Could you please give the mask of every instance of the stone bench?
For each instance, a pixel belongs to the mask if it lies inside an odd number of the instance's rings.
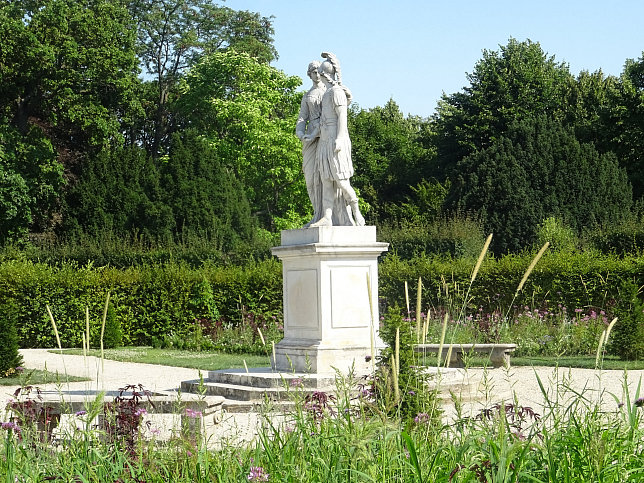
[[[101,406],[115,402],[115,398],[119,396],[126,400],[132,397],[132,391],[112,391],[102,392],[89,390],[85,391],[49,391],[45,390],[26,394],[9,404],[15,408],[11,411],[12,419],[20,420],[19,412],[26,412],[30,413],[43,440],[50,441],[54,431],[59,425],[62,416],[69,416],[83,412],[93,405],[97,397],[101,394]],[[146,396],[141,396],[136,409],[145,409],[147,415],[177,415],[180,419],[180,428],[187,428],[191,434],[198,434],[204,417],[220,412],[224,398],[217,396],[204,396],[182,393],[179,399],[177,393],[163,392],[150,392]],[[105,416],[101,407],[92,425],[101,429],[104,425]]]
[[[450,367],[463,367],[464,363],[463,358],[474,354],[488,354],[490,361],[494,367],[510,366],[510,355],[516,348],[516,344],[470,344],[452,344],[452,349],[449,364]],[[415,352],[420,353],[438,353],[441,344],[416,344],[414,347]],[[450,344],[444,344],[442,347],[442,358],[444,359],[449,351]]]

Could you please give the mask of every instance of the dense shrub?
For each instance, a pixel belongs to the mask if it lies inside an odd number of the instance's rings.
[[[619,299],[614,309],[614,314],[619,320],[613,328],[611,350],[623,359],[630,360],[644,359],[644,304],[640,298],[638,285],[630,280],[625,280],[620,287]]]
[[[14,301],[10,300],[0,305],[0,377],[4,376],[7,372],[19,366],[22,362],[22,357],[18,351],[18,337],[16,329],[16,322],[19,318],[18,307]]]
[[[123,342],[123,335],[120,323],[116,315],[114,308],[110,305],[107,311],[104,331],[103,344],[103,348],[113,348],[121,346]]]
[[[440,219],[428,224],[415,224],[385,225],[379,228],[379,239],[390,243],[389,252],[395,254],[403,259],[409,259],[432,255],[447,255],[453,257],[470,257],[478,255],[485,238],[480,223],[468,217],[457,217],[449,219]]]
[[[122,270],[106,267],[79,266],[69,263],[54,267],[28,261],[13,260],[0,264],[0,300],[14,301],[22,320],[18,328],[20,342],[22,347],[52,347],[56,343],[46,311],[46,305],[50,306],[57,323],[63,345],[80,347],[82,334],[85,329],[85,308],[89,307],[91,341],[99,341],[105,299],[109,291],[115,316],[121,324],[124,344],[149,344],[153,337],[161,337],[170,333],[185,335],[193,329],[196,319],[230,329],[244,322],[243,314],[251,312],[281,319],[282,297],[281,266],[274,260],[242,266],[221,267],[207,264],[197,269],[178,263],[129,268]],[[218,321],[211,319],[219,313]]]

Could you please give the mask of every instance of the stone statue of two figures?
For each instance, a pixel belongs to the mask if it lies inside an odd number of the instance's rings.
[[[321,53],[325,61],[314,61],[309,64],[307,73],[313,84],[312,88],[304,95],[296,127],[296,134],[303,144],[303,168],[307,189],[314,210],[313,219],[304,227],[333,226],[363,226],[365,221],[358,207],[358,199],[355,191],[350,184],[350,178],[354,172],[351,157],[351,145],[347,125],[347,109],[351,99],[351,92],[342,85],[340,63],[333,53]]]

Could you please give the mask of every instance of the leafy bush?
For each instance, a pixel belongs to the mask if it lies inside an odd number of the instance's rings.
[[[578,244],[578,238],[572,229],[567,226],[560,220],[555,217],[548,217],[538,226],[537,233],[537,245],[542,246],[548,241],[554,251],[570,252],[577,248]]]
[[[110,305],[107,310],[103,342],[103,348],[113,348],[121,346],[123,342],[123,335],[120,323],[116,315],[114,308]]]
[[[16,322],[19,316],[17,305],[11,300],[0,305],[0,377],[3,377],[9,371],[19,366],[22,362],[22,357],[18,350],[18,338],[16,328]]]
[[[612,338],[611,351],[626,360],[633,360],[644,359],[644,304],[640,298],[638,287],[633,281],[628,280],[623,282],[620,288],[619,298],[614,310],[614,315],[618,317],[618,321],[614,327],[612,333]]]
[[[389,252],[407,260],[432,255],[445,255],[453,257],[468,257],[477,256],[485,238],[481,226],[476,220],[466,217],[457,217],[448,219],[439,219],[429,224],[390,224],[379,227],[379,240],[390,243]]]

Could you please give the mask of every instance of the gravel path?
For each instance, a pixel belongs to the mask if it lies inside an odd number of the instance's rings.
[[[464,403],[465,414],[475,414],[482,408],[501,401],[512,401],[515,397],[522,406],[529,406],[543,415],[545,399],[537,379],[542,383],[550,401],[558,401],[565,406],[566,401],[581,394],[590,401],[601,401],[603,409],[610,411],[615,410],[619,401],[624,401],[624,371],[598,371],[587,369],[577,369],[542,367],[512,367],[508,369],[494,369],[486,371],[482,369],[452,370],[450,374],[445,376],[444,385],[451,387]],[[96,358],[51,353],[44,349],[20,350],[24,358],[24,366],[29,369],[44,369],[61,374],[90,377],[90,381],[69,383],[41,385],[43,390],[76,393],[83,391],[115,391],[127,384],[143,384],[145,388],[155,392],[177,391],[182,381],[199,378],[199,370],[139,363],[128,363],[104,360],[104,373],[100,369],[100,360]],[[638,382],[644,378],[644,370],[634,370],[627,373],[627,386],[632,401],[634,399]],[[0,386],[0,405],[3,409],[17,387]],[[454,406],[449,400],[445,406],[447,418],[455,413]],[[644,386],[641,391],[644,396]]]

